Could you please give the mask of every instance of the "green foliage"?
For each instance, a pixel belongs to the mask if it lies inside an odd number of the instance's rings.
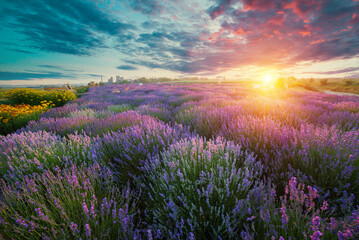
[[[77,93],[81,94],[87,92],[89,88],[88,86],[80,86],[82,87],[77,87],[75,88],[76,92]]]
[[[279,78],[276,80],[275,79],[274,86],[274,87],[279,88],[285,88],[287,86],[286,82],[287,82],[285,78],[281,77]]]
[[[119,113],[129,111],[133,109],[129,104],[120,104],[116,105],[110,105],[108,108],[109,111]]]
[[[305,83],[301,86],[304,88],[310,91],[314,91],[318,92],[319,90],[313,85],[309,83]]]
[[[39,118],[40,113],[42,113],[42,111],[38,111],[40,112],[33,112],[29,114],[25,115],[26,114],[20,115],[18,116],[5,123],[6,122],[1,121],[0,124],[0,135],[6,135],[15,132],[16,130],[26,126],[28,122],[34,120],[38,120]]]
[[[349,86],[354,84],[354,80],[352,79],[349,79],[345,80],[345,85],[348,86]]]
[[[5,135],[11,133],[20,128],[25,126],[29,121],[38,119],[40,114],[46,111],[50,108],[48,103],[44,101],[41,105],[31,106],[27,104],[22,104],[13,106],[8,104],[0,104],[0,134]]]
[[[320,84],[321,86],[325,86],[328,85],[328,79],[320,79]]]
[[[121,84],[130,84],[131,82],[127,80],[122,80],[118,83]]]
[[[151,81],[151,80],[145,77],[142,77],[136,80],[135,81],[139,83],[150,83]]]
[[[90,87],[88,86],[82,86],[74,88],[76,91],[76,97],[79,97],[83,94],[87,92]]]

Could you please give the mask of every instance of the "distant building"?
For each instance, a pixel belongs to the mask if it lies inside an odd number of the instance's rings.
[[[93,81],[92,80],[89,84],[88,82],[88,87],[95,87],[96,85],[97,84]]]
[[[113,77],[112,77],[108,79],[108,84],[113,84]]]
[[[116,82],[117,84],[124,80],[124,78],[119,76],[116,76]]]

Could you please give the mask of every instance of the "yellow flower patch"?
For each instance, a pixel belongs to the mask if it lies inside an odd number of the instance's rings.
[[[21,116],[28,115],[35,113],[41,113],[47,111],[49,107],[50,103],[48,103],[44,102],[42,105],[38,105],[32,106],[28,104],[22,104],[13,106],[4,104],[0,104],[0,120],[1,118],[3,123],[7,123],[10,120]]]

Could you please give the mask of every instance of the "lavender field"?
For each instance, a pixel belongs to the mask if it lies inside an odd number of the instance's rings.
[[[44,113],[39,121],[33,121],[15,133],[0,137],[0,239],[249,239],[359,239],[359,96],[340,96],[292,90],[278,90],[262,91],[234,84],[130,85],[93,86],[83,97]]]

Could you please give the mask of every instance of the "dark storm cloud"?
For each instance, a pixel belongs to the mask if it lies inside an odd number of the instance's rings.
[[[137,70],[137,68],[133,66],[127,65],[120,65],[122,66],[118,66],[117,69],[122,70]]]
[[[90,55],[100,48],[105,48],[104,39],[101,34],[116,36],[122,35],[126,30],[135,29],[133,25],[127,24],[114,19],[94,6],[87,2],[75,0],[54,1],[38,0],[30,1],[19,0],[15,1],[8,1],[4,6],[4,12],[9,20],[7,26],[25,35],[29,41],[30,47],[50,52],[54,52],[78,55]]]

